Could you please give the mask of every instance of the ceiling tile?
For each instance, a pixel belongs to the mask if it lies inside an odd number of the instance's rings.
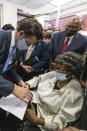
[[[18,4],[23,4],[28,1],[30,0],[7,0]]]
[[[28,1],[24,4],[24,5],[28,7],[33,9],[38,8],[46,4],[47,3],[43,0],[36,0],[36,3],[35,0],[30,0]]]

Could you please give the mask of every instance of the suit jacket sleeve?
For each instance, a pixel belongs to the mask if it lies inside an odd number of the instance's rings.
[[[49,45],[49,49],[50,57],[50,61],[53,61],[58,53],[58,49],[57,49],[59,44],[58,43],[60,36],[60,32],[56,33],[53,35],[53,36]]]
[[[54,58],[54,36],[55,38],[54,34],[52,38],[51,37],[51,42],[49,44],[49,48],[50,58],[51,62]]]
[[[53,61],[56,57],[58,55],[61,53],[61,47],[63,43],[64,38],[66,34],[66,32],[57,32],[56,34],[55,32],[51,40],[49,48],[50,56],[51,61]]]
[[[8,77],[9,75],[11,79],[12,77],[12,79],[17,85],[20,81],[21,80],[23,79],[16,73],[15,67],[12,67],[14,68],[10,69],[8,73],[7,72]]]
[[[43,70],[48,68],[49,64],[49,52],[48,45],[44,44],[44,46],[41,53],[43,53],[41,58],[39,59],[37,63],[35,63],[32,67],[33,71],[38,71]]]
[[[9,49],[11,40],[11,31],[8,31],[0,30],[0,95],[2,96],[6,96],[12,93],[12,92],[14,88],[14,84],[7,80],[3,78],[2,73],[1,75],[3,64],[3,62],[4,64],[6,60],[5,60],[7,56],[7,53]]]
[[[5,79],[0,75],[0,95],[2,96],[6,96],[12,93],[14,89],[14,84],[9,81]]]

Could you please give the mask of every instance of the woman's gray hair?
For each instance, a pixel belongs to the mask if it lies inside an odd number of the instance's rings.
[[[85,64],[84,60],[84,56],[74,52],[70,51],[68,52],[66,52],[62,54],[57,56],[54,61],[56,62],[54,63],[65,66],[68,70],[70,72],[77,78],[80,79],[80,77],[84,69],[84,62]]]

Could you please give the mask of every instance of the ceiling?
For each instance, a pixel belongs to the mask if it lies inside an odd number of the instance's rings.
[[[20,4],[24,6],[28,7],[32,9],[38,8],[45,5],[51,1],[53,0],[7,0],[12,2],[15,3]]]
[[[54,6],[52,7],[57,7],[61,5],[63,5],[70,2],[74,1],[76,0],[6,0],[8,1],[19,4],[23,5],[32,9],[34,9],[39,8],[48,4],[49,5]],[[87,1],[87,0],[77,0],[78,2],[83,1]]]
[[[43,14],[45,12],[51,12],[57,10],[57,8],[61,6],[61,10],[65,10],[69,8],[71,8],[75,6],[79,6],[77,5],[87,3],[87,0],[6,0],[17,4],[18,4],[22,5],[30,9],[35,10],[35,14],[38,14],[38,12]]]

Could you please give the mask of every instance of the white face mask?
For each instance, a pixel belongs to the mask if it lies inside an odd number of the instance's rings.
[[[28,47],[24,39],[22,40],[19,39],[17,45],[18,49],[23,50],[27,50],[28,48]]]
[[[61,81],[66,80],[71,78],[66,76],[68,75],[66,74],[57,72],[52,75],[55,77],[56,77],[56,79]]]

